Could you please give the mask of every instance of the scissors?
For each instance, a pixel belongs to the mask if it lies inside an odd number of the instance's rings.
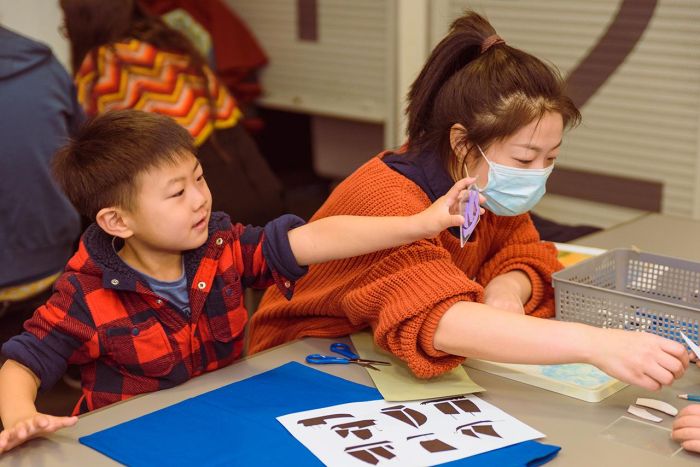
[[[354,353],[348,345],[336,342],[330,345],[330,349],[331,351],[343,356],[344,357],[327,356],[319,354],[311,354],[306,357],[306,362],[313,364],[347,364],[354,363],[364,367],[379,371],[380,370],[372,365],[392,365],[388,362],[362,359],[358,355]]]

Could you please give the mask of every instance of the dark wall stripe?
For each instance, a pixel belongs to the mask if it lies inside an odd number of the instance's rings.
[[[660,212],[661,208],[663,185],[659,182],[622,177],[578,170],[561,167],[557,167],[552,173],[547,183],[547,189],[549,193],[577,198],[590,201],[611,204],[635,209]]]
[[[657,6],[657,0],[623,0],[614,19],[598,42],[573,70],[569,74],[566,81],[568,93],[578,108],[582,108],[599,90],[635,48],[649,24]],[[592,201],[657,212],[661,211],[663,185],[659,182],[635,179],[559,167],[552,174],[548,182],[548,191],[552,193]]]
[[[646,29],[654,13],[658,0],[624,0],[620,6],[617,14],[605,33],[586,57],[572,70],[567,79],[568,94],[580,109],[600,89],[605,82],[625,60],[635,47]]]
[[[297,14],[298,36],[299,40],[316,42],[318,39],[318,9],[317,0],[297,0]]]

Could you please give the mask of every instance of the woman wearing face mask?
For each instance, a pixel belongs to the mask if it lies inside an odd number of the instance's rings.
[[[311,267],[307,276],[296,284],[295,299],[288,303],[277,290],[268,291],[251,323],[251,353],[304,336],[337,337],[370,327],[377,344],[405,361],[416,376],[428,378],[447,372],[468,357],[507,362],[548,364],[587,362],[624,381],[653,390],[671,383],[687,369],[688,357],[682,345],[654,335],[599,328],[547,319],[555,314],[551,274],[560,268],[553,245],[541,242],[528,214],[545,192],[545,183],[559,154],[564,129],[577,124],[581,115],[564,92],[560,75],[538,59],[505,43],[483,17],[469,12],[454,23],[448,35],[436,47],[410,90],[408,109],[408,142],[401,150],[385,152],[368,161],[338,187],[313,218],[342,214],[367,215],[404,215],[420,211],[446,192],[455,180],[471,174],[482,196],[485,212],[464,247],[460,246],[459,232],[443,231],[438,237],[361,257]]]

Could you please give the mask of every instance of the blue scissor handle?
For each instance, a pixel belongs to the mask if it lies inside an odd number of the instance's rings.
[[[346,358],[326,356],[319,354],[311,354],[306,357],[306,362],[313,364],[348,364],[351,362]]]
[[[337,353],[346,357],[352,360],[356,360],[360,358],[357,354],[355,354],[347,344],[341,343],[333,343],[330,347],[330,351]]]

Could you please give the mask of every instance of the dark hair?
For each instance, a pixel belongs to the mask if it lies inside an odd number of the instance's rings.
[[[487,146],[491,142],[506,138],[524,126],[540,118],[547,112],[559,113],[562,117],[565,129],[579,124],[581,116],[574,103],[565,93],[562,77],[556,69],[533,56],[498,40],[495,30],[484,17],[469,11],[453,23],[447,36],[435,48],[408,93],[408,149],[437,150],[445,166],[452,175],[461,174],[468,157],[463,160],[455,159],[450,143],[450,130],[454,124],[461,124],[467,131],[461,142],[470,156],[475,145]]]
[[[76,75],[88,53],[96,52],[97,47],[111,44],[133,38],[149,43],[159,49],[189,56],[193,67],[203,72],[206,61],[187,37],[178,31],[170,27],[160,18],[151,14],[136,0],[59,0],[64,14],[65,28],[70,43],[72,71]]]
[[[69,199],[81,214],[93,220],[101,208],[117,206],[127,209],[133,208],[136,194],[138,190],[137,175],[152,168],[176,163],[196,151],[193,139],[189,132],[169,117],[136,110],[118,110],[105,113],[86,123],[72,140],[58,151],[53,161],[54,176]]]

